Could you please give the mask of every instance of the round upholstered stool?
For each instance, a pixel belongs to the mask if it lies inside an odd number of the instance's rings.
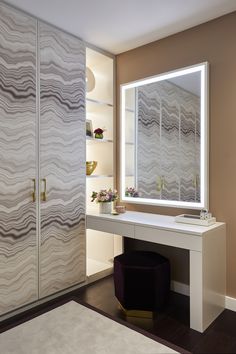
[[[145,312],[151,312],[152,313],[163,308],[168,301],[170,288],[170,267],[169,260],[161,255],[153,252],[141,251],[134,251],[114,257],[114,274],[115,294],[121,306],[127,315],[134,316],[142,316],[142,310],[143,312],[143,317],[146,317],[152,317],[147,313],[147,316],[145,316]]]

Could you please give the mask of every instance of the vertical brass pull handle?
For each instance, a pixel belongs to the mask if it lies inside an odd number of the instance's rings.
[[[46,177],[45,179],[44,177],[41,181],[43,182],[44,186],[44,190],[45,191],[41,192],[41,199],[42,201],[46,201],[47,197],[46,193],[47,189]]]
[[[162,177],[162,190],[166,189],[165,188],[165,179],[163,175]]]
[[[157,179],[156,184],[157,182],[157,187],[156,187],[158,192],[160,192],[162,189],[162,180],[160,176],[158,176]]]
[[[31,195],[32,195],[32,201],[35,202],[36,200],[36,179],[34,179],[36,178],[32,179],[33,185],[33,191]]]
[[[198,188],[199,186],[199,176],[197,173],[193,178],[193,184],[194,188]]]
[[[196,188],[198,188],[200,184],[199,176],[197,173],[196,178]]]
[[[165,186],[165,183],[164,176],[158,176],[157,179],[157,191],[159,192],[163,190]]]

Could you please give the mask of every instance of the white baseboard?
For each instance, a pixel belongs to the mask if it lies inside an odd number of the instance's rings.
[[[190,296],[190,292],[189,285],[187,284],[182,283],[175,281],[171,281],[171,290],[177,293],[178,293],[182,294],[186,296]]]
[[[177,293],[184,294],[182,295],[189,296],[190,294],[189,285],[175,281],[171,281],[171,290]],[[225,308],[229,310],[234,311],[236,312],[236,298],[231,298],[233,297],[226,296],[225,299]]]
[[[225,308],[236,312],[236,298],[231,298],[233,297],[226,296],[225,299]]]

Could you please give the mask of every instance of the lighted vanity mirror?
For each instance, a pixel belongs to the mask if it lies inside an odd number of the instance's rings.
[[[208,63],[201,64],[192,66],[122,85],[121,92],[121,199],[125,202],[199,209],[208,206]]]

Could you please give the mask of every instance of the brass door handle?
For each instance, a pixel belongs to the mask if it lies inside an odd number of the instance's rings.
[[[46,201],[47,197],[46,190],[47,192],[47,185],[46,178],[41,179],[42,183],[43,181],[44,186],[44,190],[45,191],[41,192],[41,199],[42,201]]]
[[[165,185],[165,183],[164,176],[158,176],[157,179],[157,183],[156,181],[157,185],[157,188],[156,188],[158,192],[162,191],[164,189]]]
[[[34,178],[32,179],[33,185],[33,192],[31,193],[32,197],[32,201],[35,202],[36,200],[36,179]]]
[[[199,186],[199,175],[196,174],[193,178],[193,184],[194,188],[198,188]]]

